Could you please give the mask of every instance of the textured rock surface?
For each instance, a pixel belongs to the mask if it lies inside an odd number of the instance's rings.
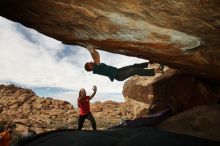
[[[42,33],[69,44],[81,44],[80,42],[91,44],[104,50],[111,52],[151,59],[191,74],[195,74],[203,77],[220,81],[220,40],[220,0],[156,0],[122,0],[124,1],[102,0],[38,0],[33,1],[27,0],[0,0],[0,15],[23,24],[27,26],[35,29]]]
[[[127,118],[130,119],[139,118],[137,117],[143,116],[148,114],[149,104],[147,104],[143,102],[141,102],[137,100],[127,97],[125,97],[125,103],[123,104],[122,105],[121,109],[122,119],[126,120]]]
[[[135,76],[126,81],[123,87],[123,95],[125,99],[125,104],[123,105],[122,112],[123,116],[128,117],[131,119],[146,115],[148,115],[149,107],[153,99],[154,95],[150,93],[153,93],[152,88],[150,85],[154,80],[156,78],[162,75],[161,73],[157,73],[154,77],[147,77]],[[151,68],[156,68],[158,67],[157,64],[154,66],[149,67]],[[165,67],[165,71],[169,68]]]
[[[138,76],[130,78],[125,84],[123,89],[123,93],[125,97],[133,99],[150,105],[150,113],[152,113],[160,110],[170,104],[176,111],[176,112],[180,112],[191,108],[200,105],[213,104],[217,103],[219,96],[219,85],[214,86],[214,85],[198,79],[192,76],[187,75],[171,69],[167,71],[162,75],[156,78],[142,77],[138,77]]]
[[[213,140],[220,141],[220,105],[214,105],[210,106],[200,106],[174,116],[167,119],[157,126],[159,128],[168,131],[185,134],[208,139]]]
[[[112,101],[106,101],[104,102],[96,102],[93,104],[91,104],[91,110],[95,118],[96,118],[97,126],[100,129],[104,129],[112,127],[115,125],[120,123],[122,118],[121,107],[123,104],[124,103],[119,103]]]
[[[17,128],[16,130],[20,132],[23,132],[27,130],[27,126],[30,125],[38,132],[46,131],[61,127],[65,125],[64,123],[68,123],[68,119],[73,117],[70,117],[74,115],[76,119],[77,113],[69,102],[59,100],[55,100],[51,98],[41,98],[37,96],[34,92],[28,89],[25,89],[17,87],[13,85],[3,86],[5,85],[0,85],[0,104],[1,108],[0,117],[0,121],[12,121],[17,124]]]

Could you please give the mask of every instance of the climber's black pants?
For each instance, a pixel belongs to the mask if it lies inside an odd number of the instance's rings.
[[[143,69],[148,67],[148,63],[146,62],[147,63],[136,64],[123,67],[118,69],[118,72],[115,78],[116,80],[121,81],[122,81],[130,77],[135,75],[144,76],[154,76],[155,74],[155,73],[154,69]]]

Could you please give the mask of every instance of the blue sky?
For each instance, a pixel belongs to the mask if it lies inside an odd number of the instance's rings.
[[[84,63],[88,61],[92,61],[90,54],[85,48],[78,46],[65,45],[61,42],[43,35],[32,29],[27,28],[17,23],[12,22],[0,16],[0,69],[1,67],[0,76],[0,84],[8,84],[12,83],[22,87],[29,88],[35,91],[38,96],[51,97],[68,101],[76,106],[76,101],[80,88],[85,88],[88,94],[92,94],[92,86],[97,85],[98,89],[97,96],[92,101],[104,101],[106,100],[123,101],[122,91],[124,82],[120,82],[116,81],[112,82],[106,77],[98,75],[93,75],[92,73],[84,71]],[[146,61],[141,59],[100,51],[101,61],[113,66],[120,67]]]

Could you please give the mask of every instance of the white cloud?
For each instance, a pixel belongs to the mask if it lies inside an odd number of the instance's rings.
[[[77,46],[67,46],[62,44],[61,42],[45,36],[32,29],[29,29],[5,19],[5,18],[0,17],[0,69],[1,67],[0,76],[0,83],[14,82],[29,88],[34,87],[57,87],[67,89],[78,90],[82,87],[89,91],[90,91],[93,85],[97,85],[98,89],[98,92],[121,93],[123,86],[124,82],[120,82],[116,81],[112,82],[106,77],[89,73],[84,70],[84,62],[91,60],[91,56],[87,50],[81,47]],[[108,64],[113,66],[120,67],[131,64],[145,61],[140,59],[114,54],[109,53],[102,51],[100,51],[102,61]],[[69,51],[66,54],[65,51]],[[60,54],[63,57],[59,57]]]

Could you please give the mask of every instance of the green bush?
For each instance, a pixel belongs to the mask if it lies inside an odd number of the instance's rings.
[[[0,123],[0,132],[3,132],[4,130],[5,124],[4,123]]]

